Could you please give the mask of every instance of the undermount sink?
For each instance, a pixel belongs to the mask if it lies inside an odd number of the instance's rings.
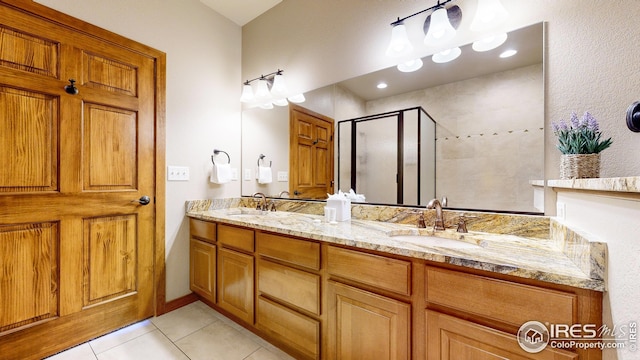
[[[475,239],[465,238],[464,234],[442,234],[447,237],[434,236],[430,234],[420,234],[390,233],[389,235],[395,240],[404,241],[419,245],[456,249],[468,249],[481,248],[487,245],[483,242]]]

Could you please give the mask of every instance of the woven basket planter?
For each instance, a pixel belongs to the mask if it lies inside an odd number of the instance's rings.
[[[560,175],[561,179],[592,178],[598,178],[600,170],[600,153],[595,154],[565,154],[561,155],[560,170]]]

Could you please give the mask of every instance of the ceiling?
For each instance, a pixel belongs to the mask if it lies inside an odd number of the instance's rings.
[[[204,4],[235,23],[240,26],[244,26],[244,25],[268,10],[282,1],[283,0],[199,0]]]

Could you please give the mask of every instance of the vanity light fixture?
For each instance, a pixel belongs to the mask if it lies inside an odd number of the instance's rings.
[[[282,106],[287,106],[289,102],[296,103],[300,103],[306,100],[303,94],[291,94],[286,84],[283,74],[283,70],[278,69],[277,71],[259,77],[254,79],[248,80],[244,82],[240,101],[245,103],[265,109],[272,109],[273,105]]]
[[[413,51],[413,46],[408,38],[405,20],[428,11],[433,11],[424,21],[423,30],[425,34],[423,42],[426,46],[437,49],[445,48],[447,43],[455,37],[457,29],[461,23],[462,13],[460,7],[456,5],[446,8],[445,5],[454,0],[438,0],[436,5],[402,18],[398,17],[396,21],[392,22],[392,36],[386,51],[388,57],[399,58],[397,67],[399,71],[407,72],[414,71],[420,68],[420,59],[410,55]],[[486,32],[496,28],[507,19],[508,13],[499,0],[478,0],[476,12],[470,26],[472,31]],[[507,40],[507,33],[498,33],[474,42],[472,48],[476,51],[486,51],[497,48]],[[460,48],[452,48],[433,55],[432,60],[440,63],[450,61],[460,56]]]

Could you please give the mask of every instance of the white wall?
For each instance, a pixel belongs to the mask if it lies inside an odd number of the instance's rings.
[[[234,167],[240,167],[240,104],[238,100],[240,89],[241,28],[202,4],[197,0],[109,0],[37,0],[42,4],[167,53],[166,158],[168,165],[188,166],[190,170],[190,182],[167,182],[166,195],[166,261],[167,301],[190,293],[188,268],[189,258],[188,225],[184,215],[184,200],[239,196],[240,192],[240,182],[234,182],[223,185],[209,184],[210,158],[214,147],[229,152]]]

